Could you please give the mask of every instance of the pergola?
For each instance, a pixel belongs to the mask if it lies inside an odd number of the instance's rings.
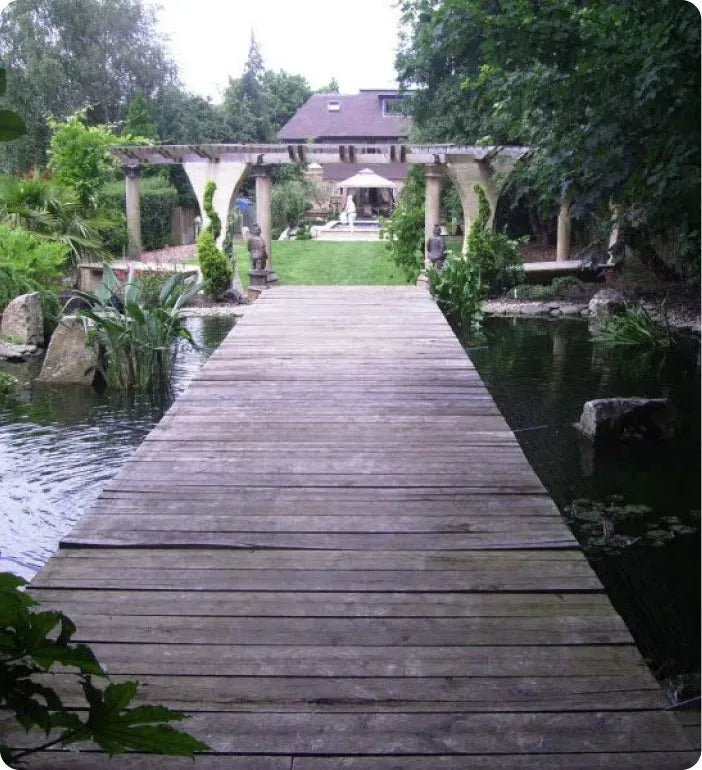
[[[142,166],[181,164],[190,180],[201,210],[204,216],[203,200],[206,183],[212,180],[217,185],[212,204],[222,221],[226,222],[230,204],[238,193],[247,175],[254,174],[256,187],[256,216],[270,256],[271,252],[271,169],[282,164],[315,162],[321,164],[343,163],[370,164],[406,162],[423,165],[426,179],[425,230],[427,237],[440,219],[440,198],[442,177],[446,174],[457,187],[463,210],[465,234],[478,213],[478,201],[473,188],[477,182],[484,188],[494,214],[498,195],[495,176],[509,172],[516,161],[528,152],[528,147],[382,144],[203,144],[199,145],[147,145],[114,147],[112,151],[122,165],[126,179],[126,208],[129,256],[137,256],[141,251],[140,205],[139,185]],[[564,202],[559,216],[557,260],[568,259],[570,234],[568,207]]]

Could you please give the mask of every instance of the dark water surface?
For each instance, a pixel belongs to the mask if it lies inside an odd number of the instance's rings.
[[[170,405],[174,397],[183,391],[209,355],[233,326],[233,318],[188,318],[186,323],[201,350],[197,352],[184,342],[179,343],[175,361],[172,392],[166,395],[123,394],[89,388],[45,386],[34,383],[27,389],[24,402],[11,408],[0,407],[0,571],[10,571],[27,578],[32,577],[56,550],[60,538],[67,534],[96,498],[108,479],[112,478]],[[37,367],[5,364],[1,369],[20,379],[35,376]]]
[[[622,496],[622,504],[645,504],[653,510],[636,523],[639,529],[666,528],[665,517],[675,516],[697,533],[677,536],[663,545],[651,545],[645,538],[615,553],[594,549],[586,553],[615,607],[628,625],[643,655],[660,678],[684,672],[699,671],[700,645],[700,553],[699,528],[700,484],[700,378],[696,351],[677,351],[663,359],[627,351],[609,351],[591,343],[586,322],[519,318],[486,318],[483,339],[467,350],[495,401],[509,423],[536,472],[563,513],[575,498],[605,501],[612,495]],[[668,397],[675,408],[680,435],[675,440],[653,445],[623,445],[597,450],[573,428],[586,400],[617,396]],[[573,531],[583,545],[587,545],[586,535],[575,526]]]

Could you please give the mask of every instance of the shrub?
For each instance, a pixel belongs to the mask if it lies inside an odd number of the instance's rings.
[[[306,182],[294,180],[287,181],[273,184],[271,196],[271,212],[273,236],[277,237],[285,228],[294,228],[302,223],[307,212],[312,206],[312,194],[309,186]]]
[[[184,719],[187,715],[161,706],[142,705],[128,708],[136,695],[137,683],[133,681],[107,685],[103,691],[93,683],[93,677],[106,678],[106,674],[88,646],[70,642],[77,627],[66,615],[57,611],[38,611],[36,602],[21,589],[25,581],[9,573],[0,573],[0,683],[0,710],[9,712],[25,732],[38,728],[47,735],[55,730],[51,739],[38,746],[16,748],[0,744],[0,758],[14,767],[25,757],[54,746],[64,746],[88,740],[110,755],[123,753],[130,749],[151,753],[193,757],[194,753],[206,750],[207,745],[166,724]],[[64,675],[71,674],[76,677],[86,698],[80,709],[64,704],[60,696],[47,682],[47,674],[60,667]]]
[[[224,254],[217,248],[213,234],[208,226],[201,231],[197,241],[197,254],[207,293],[214,297],[218,297],[230,287],[233,274],[232,267]]]
[[[124,389],[168,388],[173,358],[173,342],[180,337],[195,346],[190,333],[182,324],[181,309],[200,288],[193,276],[187,277],[182,273],[174,273],[162,287],[155,308],[147,308],[141,298],[141,281],[130,272],[126,283],[121,284],[110,267],[105,264],[102,282],[94,294],[86,292],[76,292],[76,296],[84,300],[90,308],[77,310],[76,314],[93,321],[93,334],[97,335],[107,354],[107,366],[98,363],[99,371],[109,387]],[[118,295],[124,295],[124,311],[117,309],[114,299]]]
[[[4,308],[14,297],[28,292],[37,291],[48,292],[57,284],[68,261],[69,250],[65,244],[43,240],[21,228],[13,229],[0,225],[0,309]]]
[[[394,210],[390,218],[381,222],[381,239],[385,240],[394,262],[403,272],[409,281],[416,281],[424,264],[424,226],[425,182],[421,166],[413,166],[400,193]]]
[[[142,244],[145,250],[154,250],[162,248],[172,242],[171,233],[171,219],[173,210],[178,204],[178,191],[163,177],[150,177],[141,179],[140,189],[141,223]],[[124,181],[110,183],[104,187],[102,199],[108,208],[124,212],[126,204]],[[126,222],[123,213],[118,223],[111,229],[106,239],[106,247],[111,253],[120,255],[126,246],[127,241]]]
[[[466,333],[479,326],[482,313],[481,308],[485,292],[480,280],[480,272],[477,263],[465,255],[456,255],[449,253],[440,273],[433,268],[428,271],[431,292],[437,303],[453,326],[458,328],[459,332]]]
[[[207,228],[211,230],[215,243],[221,234],[221,221],[219,216],[213,206],[213,198],[216,187],[216,183],[209,180],[206,184],[203,199],[203,206],[209,221]]]
[[[523,261],[519,253],[519,240],[512,240],[504,233],[495,231],[487,226],[490,216],[490,206],[485,192],[480,185],[475,185],[474,190],[478,198],[479,210],[478,217],[471,227],[467,241],[467,249],[468,257],[479,265],[481,283],[490,292],[507,289],[516,285],[523,280]]]

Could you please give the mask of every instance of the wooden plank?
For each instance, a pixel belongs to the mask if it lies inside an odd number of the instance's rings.
[[[631,640],[622,619],[613,614],[606,617],[560,617],[558,625],[554,625],[551,618],[536,617],[502,618],[302,618],[298,617],[246,618],[218,617],[183,617],[175,628],[172,615],[147,617],[126,615],[98,617],[74,613],[71,617],[78,627],[75,639],[92,644],[97,641],[110,642],[196,644],[206,638],[208,644],[255,645],[334,645],[340,643],[361,647],[374,646],[463,646],[468,639],[473,646],[498,643],[511,645],[626,644]]]
[[[49,588],[32,585],[29,593],[48,607],[64,608],[69,615],[84,613],[114,615],[156,615],[234,617],[239,616],[272,617],[392,617],[415,618],[490,617],[499,618],[612,617],[612,606],[604,593],[540,593],[536,594],[484,593],[414,593],[292,592],[249,592],[237,590],[215,592],[172,590],[149,591],[124,589],[119,591]]]
[[[598,711],[656,709],[659,705],[660,690],[653,682],[634,677],[601,676],[581,677],[493,677],[406,677],[247,677],[207,676],[194,678],[186,689],[176,677],[151,675],[140,680],[136,703],[168,703],[169,707],[189,711],[244,711],[387,712],[469,712],[541,711],[545,709]],[[83,691],[74,677],[55,673],[39,680],[56,689],[69,707],[82,705]],[[125,681],[128,677],[112,675],[113,682]]]
[[[218,676],[406,677],[465,676],[493,677],[498,676],[547,677],[571,676],[576,672],[582,676],[634,675],[638,671],[651,680],[635,645],[478,646],[446,647],[437,646],[411,647],[285,646],[208,645],[103,643],[97,641],[92,647],[100,661],[106,662],[109,673],[134,676],[157,675],[175,675],[183,677]]]

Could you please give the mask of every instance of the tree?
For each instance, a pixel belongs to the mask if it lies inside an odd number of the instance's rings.
[[[528,161],[530,181],[546,201],[569,199],[574,217],[608,212],[611,203],[629,229],[630,241],[645,253],[655,246],[658,259],[673,259],[680,274],[699,268],[700,66],[699,14],[690,4],[674,0],[651,3],[562,0],[537,5],[529,0],[441,0],[406,0],[402,3],[405,32],[397,63],[401,83],[419,87],[410,104],[420,133],[433,140],[475,143],[485,137],[497,143],[524,143],[534,148]]]
[[[339,86],[338,82],[335,77],[332,77],[328,84],[324,86],[319,89],[317,89],[316,93],[339,93]]]
[[[139,87],[127,106],[124,124],[124,133],[149,139],[155,141],[159,141],[158,132],[150,112],[149,104],[145,97],[143,90]]]
[[[176,83],[176,66],[167,58],[155,27],[154,12],[139,0],[16,0],[4,10],[0,23],[0,59],[12,74],[8,84],[8,103],[25,117],[28,135],[12,147],[3,149],[3,166],[23,169],[43,165],[50,136],[46,116],[62,119],[82,108],[89,107],[88,120],[92,123],[113,124],[121,118],[128,101],[139,87],[149,99],[167,85]]]
[[[290,74],[282,70],[276,72],[265,69],[260,49],[252,33],[248,57],[242,75],[238,78],[230,78],[229,83],[224,95],[222,110],[229,134],[229,141],[240,142],[273,142],[277,131],[309,97],[312,92],[307,81],[303,76]]]
[[[312,94],[308,81],[301,75],[294,75],[281,70],[276,72],[268,70],[263,73],[262,82],[267,99],[269,111],[269,120],[273,134],[281,128],[309,98]]]

